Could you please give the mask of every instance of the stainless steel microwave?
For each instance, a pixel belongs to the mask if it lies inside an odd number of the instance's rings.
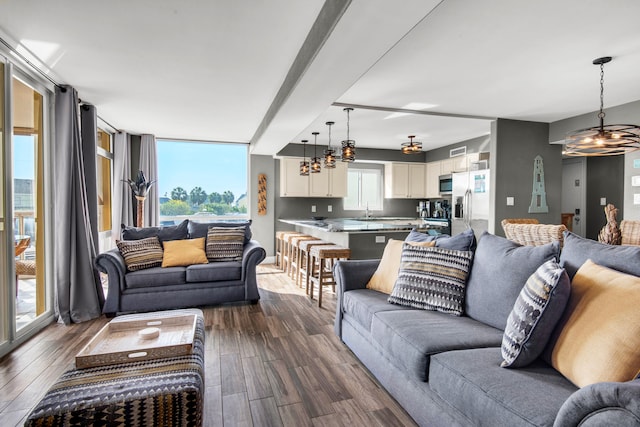
[[[445,174],[447,175],[443,175],[439,176],[439,193],[441,196],[445,196],[452,195],[452,185],[453,183],[451,174]]]

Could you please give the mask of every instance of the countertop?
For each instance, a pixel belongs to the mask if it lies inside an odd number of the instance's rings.
[[[430,223],[433,219],[426,221],[420,218],[402,217],[373,217],[369,218],[335,218],[313,219],[280,219],[280,221],[285,223],[315,228],[319,230],[333,232],[359,232],[382,231],[401,231],[410,230],[415,228],[422,229],[426,229],[430,228]]]

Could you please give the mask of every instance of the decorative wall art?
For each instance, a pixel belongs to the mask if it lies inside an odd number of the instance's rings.
[[[546,200],[546,194],[544,178],[544,171],[543,160],[541,156],[537,155],[534,160],[533,175],[533,186],[531,202],[528,211],[530,213],[548,213],[549,211]]]
[[[266,174],[262,173],[258,175],[258,215],[267,215],[267,181]]]

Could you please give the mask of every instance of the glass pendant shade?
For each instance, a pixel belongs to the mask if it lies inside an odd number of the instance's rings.
[[[307,161],[306,156],[306,144],[309,140],[302,140],[303,146],[303,159],[300,163],[299,167],[300,175],[303,176],[307,176],[309,175],[310,167],[310,163]]]
[[[347,139],[342,141],[341,158],[342,162],[352,162],[355,160],[356,152],[355,145],[355,141],[350,139],[350,117],[349,115],[350,111],[353,111],[353,108],[348,107],[343,110],[347,112]]]
[[[323,151],[324,157],[324,167],[328,169],[332,169],[336,167],[336,154],[334,150],[331,145],[331,126],[336,123],[330,121],[325,123],[329,128],[328,135],[329,133],[328,139],[328,143],[327,148]]]
[[[577,130],[567,135],[565,139],[565,149],[562,153],[568,156],[610,156],[623,154],[640,149],[640,128],[636,125],[622,124],[604,125],[605,114],[603,110],[604,78],[604,65],[613,59],[610,57],[597,58],[593,62],[594,65],[600,65],[600,110],[598,116],[600,122],[598,126]]]
[[[402,143],[401,146],[401,150],[403,154],[418,154],[422,152],[422,143],[420,142],[415,142],[414,143],[413,138],[415,138],[415,135],[411,135],[407,137],[411,140],[410,141]]]
[[[317,173],[321,172],[321,158],[316,155],[317,143],[317,136],[320,132],[312,132],[312,135],[314,135],[314,155],[311,159],[310,168],[310,172],[313,173]]]

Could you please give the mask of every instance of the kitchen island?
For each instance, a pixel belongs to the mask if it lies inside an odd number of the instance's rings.
[[[446,220],[424,220],[420,218],[398,217],[371,217],[369,218],[328,218],[306,219],[280,219],[279,221],[288,224],[293,225],[295,230],[329,242],[351,248],[351,259],[370,259],[381,258],[386,243],[389,239],[404,240],[411,230],[415,228],[422,232],[440,235],[448,224]]]

